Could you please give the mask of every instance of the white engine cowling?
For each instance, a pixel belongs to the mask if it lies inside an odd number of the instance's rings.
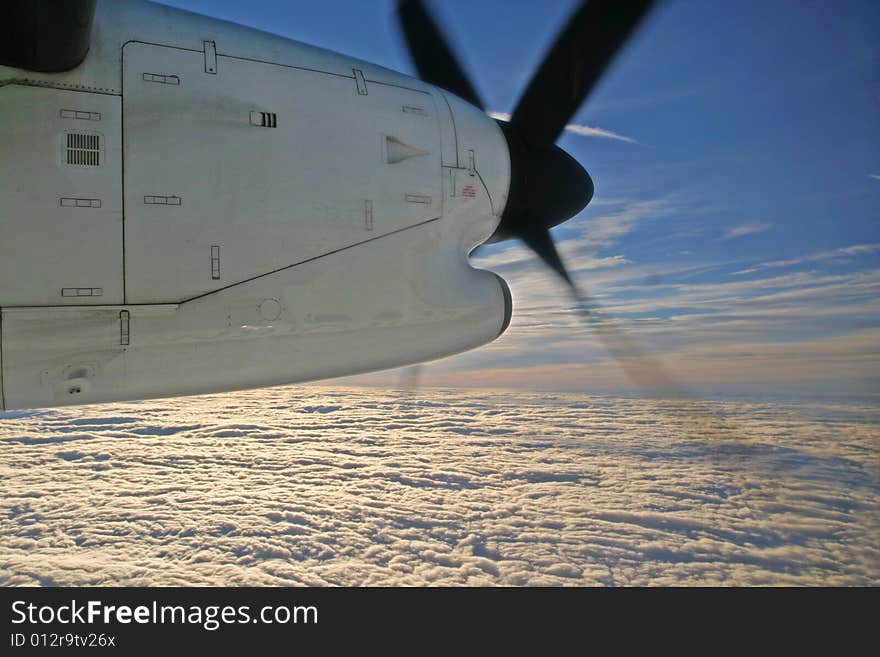
[[[472,269],[467,254],[495,230],[507,199],[511,165],[506,140],[496,124],[476,108],[428,84],[370,64],[246,28],[147,2],[98,2],[91,48],[82,65],[62,73],[39,73],[0,66],[0,117],[9,128],[0,138],[0,408],[10,409],[206,393],[335,377],[434,359],[482,345],[500,335],[511,318],[511,298],[505,282],[492,273]]]

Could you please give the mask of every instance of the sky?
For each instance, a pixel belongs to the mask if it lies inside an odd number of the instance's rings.
[[[875,2],[752,2],[724,3],[672,0],[658,6],[574,117],[559,143],[585,166],[597,186],[593,202],[576,217],[553,231],[561,252],[582,287],[684,386],[709,394],[876,395],[880,390],[880,229],[880,40],[880,6]],[[582,324],[564,287],[515,241],[480,249],[472,264],[498,272],[511,284],[516,314],[506,334],[490,346],[429,365],[420,375],[421,384],[533,389],[632,392],[633,388],[588,327]],[[552,40],[577,3],[569,0],[539,2],[447,0],[431,4],[491,113],[509,114]],[[393,20],[393,3],[384,1],[262,2],[259,7],[230,0],[167,0],[169,4],[248,25],[365,59],[409,74],[414,73]],[[387,383],[399,375],[385,373],[345,382]]]

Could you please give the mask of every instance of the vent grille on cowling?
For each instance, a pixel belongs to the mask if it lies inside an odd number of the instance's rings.
[[[250,111],[250,124],[257,127],[276,128],[277,126],[277,114],[273,113],[256,111]]]
[[[71,165],[92,166],[100,166],[100,135],[87,133],[67,133],[66,138],[66,163]]]

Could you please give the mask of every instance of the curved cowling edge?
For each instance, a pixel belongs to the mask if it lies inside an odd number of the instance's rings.
[[[0,30],[0,64],[31,71],[46,72],[63,72],[76,67],[83,61],[89,51],[96,0],[7,0],[2,7],[2,18]]]
[[[501,336],[506,331],[510,324],[512,318],[513,308],[512,297],[511,292],[507,283],[502,277],[495,273],[495,275],[501,287],[504,300],[504,317],[501,328],[496,338]]]

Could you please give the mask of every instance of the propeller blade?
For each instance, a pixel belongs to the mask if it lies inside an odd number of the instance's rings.
[[[398,19],[408,46],[408,50],[421,79],[453,93],[475,106],[485,110],[485,106],[453,53],[448,42],[427,10],[422,0],[398,0]]]
[[[530,216],[526,215],[521,218],[515,234],[528,246],[557,274],[576,292],[576,287],[563,262],[556,248],[548,228],[543,222],[532,220]]]
[[[530,229],[519,237],[557,274],[566,282],[575,301],[575,308],[580,317],[595,330],[603,346],[621,367],[629,379],[651,398],[677,399],[692,401],[691,395],[675,379],[658,360],[644,353],[633,338],[614,320],[604,315],[598,303],[580,289],[567,270],[557,250],[549,232],[542,224],[534,222],[524,222]]]
[[[74,68],[82,62],[89,51],[95,10],[95,0],[7,0],[3,5],[3,21],[0,25],[0,65],[42,72],[63,72]]]
[[[624,330],[617,321],[603,314],[598,303],[574,285],[571,289],[576,302],[575,308],[584,321],[594,329],[601,343],[621,368],[629,380],[633,382],[643,395],[658,402],[658,410],[686,433],[700,436],[702,440],[731,442],[737,440],[740,448],[747,447],[747,443],[741,442],[749,435],[744,427],[724,415],[721,407],[695,396],[670,373],[661,361],[643,351],[635,339]]]
[[[414,393],[419,386],[423,368],[422,364],[416,364],[404,368],[400,370],[397,389],[401,394],[408,396]]]
[[[639,387],[648,397],[660,399],[675,399],[693,401],[690,395],[666,369],[660,361],[644,353],[635,340],[614,320],[604,315],[596,302],[576,286],[572,285],[572,292],[576,301],[576,311],[594,329],[602,344],[620,366],[629,379]]]
[[[654,4],[654,0],[589,0],[577,10],[546,56],[517,105],[510,122],[516,131],[528,142],[534,144],[550,144],[555,142],[571,118],[582,104],[640,21]]]

